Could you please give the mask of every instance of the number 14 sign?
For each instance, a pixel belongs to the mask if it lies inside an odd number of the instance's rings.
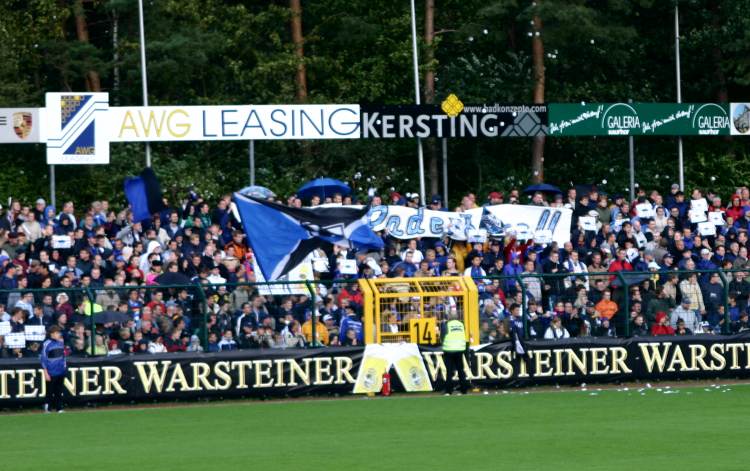
[[[409,325],[410,343],[425,344],[429,345],[437,343],[436,318],[420,318],[418,319],[409,319]]]

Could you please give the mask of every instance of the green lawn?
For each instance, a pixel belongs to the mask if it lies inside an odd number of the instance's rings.
[[[73,410],[61,415],[32,413],[0,415],[0,457],[3,470],[159,470],[363,470],[495,470],[499,469],[622,470],[749,470],[750,452],[746,443],[747,424],[750,413],[750,385],[711,388],[704,387],[637,390],[576,390],[516,392],[458,397],[426,396],[400,396],[391,398],[219,403],[162,408]]]

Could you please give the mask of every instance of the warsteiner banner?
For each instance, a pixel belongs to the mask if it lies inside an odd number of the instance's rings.
[[[319,394],[350,394],[354,392],[375,392],[382,383],[382,373],[390,368],[394,388],[398,391],[419,391],[440,390],[445,383],[446,369],[441,349],[433,347],[417,347],[412,344],[385,344],[372,351],[365,362],[363,347],[298,350],[253,350],[203,354],[183,354],[131,355],[70,360],[68,375],[65,381],[65,395],[67,404],[151,401],[181,399],[245,397],[280,397]],[[470,381],[481,388],[500,388],[539,385],[648,380],[743,378],[750,376],[750,332],[733,336],[672,336],[623,339],[570,339],[558,341],[532,341],[527,344],[527,356],[517,356],[510,342],[480,346],[465,355],[464,368]],[[34,406],[44,402],[46,384],[38,359],[0,360],[0,408]]]

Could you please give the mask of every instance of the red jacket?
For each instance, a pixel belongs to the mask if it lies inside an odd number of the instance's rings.
[[[675,331],[671,326],[667,325],[654,324],[651,328],[651,334],[655,336],[662,335],[674,335]]]
[[[608,272],[615,273],[621,271],[634,271],[632,266],[627,260],[623,261],[615,260],[609,266]],[[618,276],[613,275],[609,278],[610,284]]]

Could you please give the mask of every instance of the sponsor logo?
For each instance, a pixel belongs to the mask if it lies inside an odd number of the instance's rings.
[[[750,131],[750,105],[745,103],[732,105],[732,134],[748,135]]]
[[[104,132],[97,132],[96,117],[107,113],[108,107],[108,93],[50,93],[46,95],[49,136],[47,143],[48,164],[94,164],[109,163],[109,141]]]
[[[442,111],[446,113],[450,117],[456,117],[462,112],[464,108],[464,104],[458,98],[455,94],[451,94],[442,102],[441,107]]]
[[[729,117],[724,107],[714,103],[702,104],[695,112],[691,124],[693,129],[697,131],[698,135],[719,135],[721,131],[724,131],[729,128]]]
[[[633,131],[640,130],[641,125],[637,111],[631,105],[623,103],[612,104],[604,113],[601,122],[601,126],[606,129],[609,135],[630,135]]]
[[[22,140],[27,138],[31,134],[33,127],[33,122],[32,113],[28,112],[17,112],[12,114],[13,127],[15,134]]]

